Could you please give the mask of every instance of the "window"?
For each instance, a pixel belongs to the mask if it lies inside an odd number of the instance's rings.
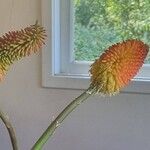
[[[148,40],[150,32],[150,27],[148,23],[150,20],[148,14],[150,14],[148,7],[142,11],[141,7],[147,7],[144,5],[150,4],[149,0],[144,0],[140,3],[136,4],[135,0],[127,0],[133,2],[129,4],[125,1],[122,5],[117,1],[104,0],[100,1],[96,0],[42,0],[42,18],[43,24],[46,28],[48,35],[48,39],[44,49],[42,53],[42,82],[44,87],[64,88],[77,89],[83,89],[87,88],[90,82],[89,79],[88,71],[91,63],[105,48],[113,43],[118,42],[124,39],[131,38],[139,38],[139,36],[144,35],[139,39],[143,39],[145,42],[150,41],[150,39]],[[134,92],[140,92],[144,92],[148,93],[150,88],[150,62],[148,58],[144,66],[136,77],[131,85],[125,89],[125,91]],[[128,7],[127,13],[124,12],[126,9],[126,5],[130,5]],[[118,5],[122,7],[118,13]],[[136,28],[136,31],[132,30],[134,24]],[[144,12],[147,16],[143,19]],[[135,15],[137,12],[142,16]],[[134,21],[140,19],[139,23]],[[94,9],[88,6],[95,6]],[[131,20],[126,18],[130,16]],[[100,2],[97,5],[96,1]],[[139,9],[133,6],[140,7]],[[109,15],[108,12],[112,12]],[[83,17],[86,20],[82,20]],[[123,24],[120,24],[122,20]],[[87,11],[88,15],[85,14]],[[115,16],[119,16],[118,18]],[[90,47],[93,45],[94,47]],[[125,31],[127,32],[120,32]]]

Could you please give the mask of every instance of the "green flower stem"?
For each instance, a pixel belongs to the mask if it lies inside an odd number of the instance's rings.
[[[13,149],[14,150],[18,150],[17,141],[16,137],[15,132],[8,117],[8,116],[3,113],[4,112],[0,110],[0,117],[6,127],[9,134],[9,135]]]
[[[42,135],[34,145],[31,150],[41,150],[44,145],[52,135],[56,129],[56,128],[60,126],[60,125],[67,116],[79,105],[89,97],[93,94],[95,93],[94,88],[93,90],[90,86],[86,91],[83,92],[80,96],[76,98],[61,112],[57,117],[50,125],[45,131]]]

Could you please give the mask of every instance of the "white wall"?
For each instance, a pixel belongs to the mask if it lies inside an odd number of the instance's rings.
[[[69,116],[44,148],[44,150],[122,150],[150,150],[150,95],[121,94],[111,98],[102,98],[98,96],[91,98],[77,109]],[[37,138],[53,119],[72,99],[79,95],[82,91],[47,89],[41,87],[41,53],[24,59],[14,64],[9,71],[7,76],[0,86],[0,107],[8,113],[16,130],[17,136],[19,143],[20,150],[29,150]],[[0,33],[3,34],[3,33],[13,29],[19,29],[35,22],[36,19],[40,20],[40,0],[1,0],[0,5]],[[0,150],[7,150],[11,149],[7,133],[2,123],[0,125]]]

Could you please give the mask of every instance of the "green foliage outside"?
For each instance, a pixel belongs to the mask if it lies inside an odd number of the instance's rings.
[[[75,59],[78,60],[91,61],[98,57],[106,48],[114,43],[122,41],[130,38],[139,39],[150,45],[150,0],[74,0],[75,10],[75,32],[74,41]],[[145,62],[147,63],[150,62],[149,56]]]

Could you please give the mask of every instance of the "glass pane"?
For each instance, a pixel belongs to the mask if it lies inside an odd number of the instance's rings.
[[[150,45],[150,0],[74,0],[74,56],[75,60],[80,61],[91,61],[98,57],[106,48],[114,43],[124,40],[128,39],[133,38],[139,39]],[[150,64],[150,55],[145,62]]]

